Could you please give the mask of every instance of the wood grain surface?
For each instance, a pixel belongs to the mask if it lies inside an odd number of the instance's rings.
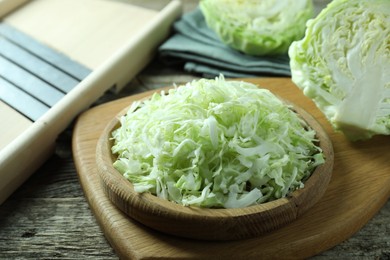
[[[255,259],[264,258],[305,258],[315,255],[340,243],[352,235],[371,219],[386,202],[390,195],[390,167],[388,151],[390,147],[390,136],[378,136],[368,141],[351,143],[342,134],[334,132],[323,116],[310,100],[304,97],[300,91],[286,78],[277,79],[255,79],[251,80],[309,111],[324,127],[334,144],[335,158],[334,172],[328,188],[323,198],[307,212],[294,222],[277,230],[256,238],[229,242],[205,242],[180,238],[167,235],[151,230],[129,218],[114,206],[104,194],[97,173],[95,158],[96,142],[106,124],[120,111],[132,101],[151,94],[145,93],[112,102],[88,111],[79,118],[74,131],[73,148],[76,166],[78,170],[80,181],[88,201],[104,233],[120,257],[137,259],[164,258],[174,257],[179,258],[249,258]]]

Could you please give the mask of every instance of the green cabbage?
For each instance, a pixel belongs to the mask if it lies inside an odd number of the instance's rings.
[[[308,19],[312,18],[314,11],[311,0],[264,0],[260,1],[254,0],[200,0],[200,8],[209,27],[216,32],[222,42],[235,49],[251,55],[280,54],[286,54],[290,45],[293,41],[301,39],[304,35],[306,23]]]
[[[148,100],[133,103],[126,114],[120,118],[120,127],[113,131],[112,137],[115,141],[111,151],[119,157],[114,163],[114,167],[130,181],[137,192],[150,192],[162,198],[184,205],[195,205],[203,207],[219,207],[232,208],[243,207],[280,198],[303,186],[305,181],[316,166],[324,162],[322,151],[316,144],[315,131],[308,127],[304,121],[284,103],[267,90],[258,88],[250,83],[235,81],[225,81],[222,76],[213,80],[201,79],[173,89],[167,93],[155,94]]]
[[[336,131],[342,131],[351,141],[368,139],[377,134],[390,135],[390,0],[334,0],[314,19],[309,21],[305,37],[301,40],[293,43],[289,51],[292,80],[305,94],[312,99],[328,119]]]

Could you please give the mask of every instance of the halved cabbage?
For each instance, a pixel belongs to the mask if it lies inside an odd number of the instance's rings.
[[[301,39],[304,35],[305,29],[305,25],[308,19],[312,18],[314,11],[311,0],[264,0],[260,1],[256,0],[200,0],[200,7],[208,25],[218,35],[222,42],[235,49],[251,55],[282,54],[286,54],[290,45],[293,41]]]
[[[311,98],[325,115],[336,130],[341,131],[351,140],[367,139],[377,134],[390,135],[390,0],[334,0],[314,19],[308,22],[308,26],[305,38],[292,44],[289,51],[292,80],[307,96]]]

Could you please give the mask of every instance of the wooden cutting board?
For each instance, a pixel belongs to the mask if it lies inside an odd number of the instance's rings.
[[[351,236],[367,223],[390,198],[390,136],[377,136],[368,141],[350,142],[340,133],[335,133],[322,114],[309,99],[305,97],[289,78],[264,78],[262,79],[243,79],[269,89],[274,93],[296,104],[312,114],[323,126],[333,142],[335,155],[334,172],[326,192],[320,201],[294,222],[277,230],[255,238],[242,240],[223,242],[202,241],[180,238],[161,233],[148,228],[129,218],[114,206],[104,193],[98,175],[95,160],[96,143],[106,124],[122,110],[134,101],[150,95],[153,91],[123,98],[88,110],[79,117],[75,126],[73,140],[73,149],[75,162],[81,184],[91,208],[106,237],[121,259],[185,258],[198,259],[248,259],[305,258],[315,255],[340,243]]]

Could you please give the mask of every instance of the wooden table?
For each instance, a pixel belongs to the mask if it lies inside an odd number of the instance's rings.
[[[92,213],[85,198],[79,182],[72,155],[71,143],[73,124],[58,137],[56,153],[23,185],[0,207],[0,259],[119,259],[105,238]],[[312,258],[313,259],[390,259],[390,200],[372,220],[353,236],[339,245]],[[185,73],[179,68],[167,68],[157,61],[154,61],[142,72],[119,94],[107,94],[95,103],[97,105],[115,99],[148,90],[170,85],[184,83],[196,78],[196,76]],[[188,1],[184,1],[186,11],[193,8],[197,1]],[[315,1],[320,4],[326,1]]]

